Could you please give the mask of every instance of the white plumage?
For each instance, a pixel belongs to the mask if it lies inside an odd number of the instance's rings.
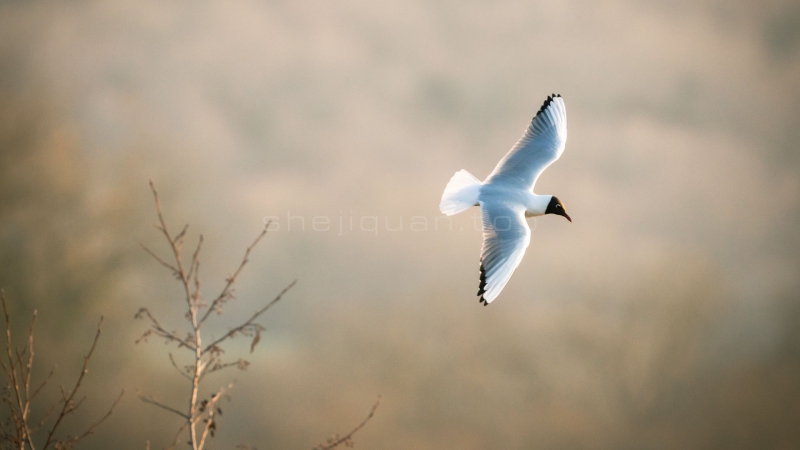
[[[525,218],[551,214],[562,215],[571,221],[559,199],[551,195],[537,195],[532,191],[540,174],[563,153],[567,136],[565,103],[559,94],[547,98],[531,122],[524,135],[500,161],[483,183],[464,169],[456,173],[445,188],[440,205],[441,212],[447,215],[453,215],[476,205],[480,205],[484,235],[484,240],[481,254],[479,295],[481,302],[488,305],[496,298],[508,282],[521,260],[530,241],[530,229]]]

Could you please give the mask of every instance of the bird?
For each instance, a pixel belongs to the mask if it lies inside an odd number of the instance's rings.
[[[530,242],[531,231],[526,219],[549,214],[560,215],[572,222],[562,201],[553,195],[537,195],[533,191],[536,182],[542,172],[563,154],[567,137],[567,122],[565,104],[560,94],[553,94],[548,96],[531,121],[524,134],[499,162],[489,176],[482,182],[468,171],[462,170],[455,173],[446,186],[440,202],[440,211],[449,217],[475,206],[480,206],[483,231],[483,243],[480,258],[479,302],[486,306],[497,298],[519,265]]]

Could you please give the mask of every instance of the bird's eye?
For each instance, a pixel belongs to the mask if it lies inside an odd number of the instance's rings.
[[[561,208],[561,205],[559,204],[556,205],[557,208]]]

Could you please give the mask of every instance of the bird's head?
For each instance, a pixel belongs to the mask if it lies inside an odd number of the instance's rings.
[[[556,196],[552,196],[550,201],[544,214],[553,214],[560,215],[564,217],[571,222],[572,222],[571,218],[567,213],[563,204]]]

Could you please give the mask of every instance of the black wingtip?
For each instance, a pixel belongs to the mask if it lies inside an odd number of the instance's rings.
[[[484,304],[485,307],[488,303],[482,295],[485,293],[486,281],[485,269],[482,263],[480,266],[480,277],[479,290],[477,294],[480,297],[478,302]]]
[[[539,110],[537,112],[535,117],[542,113],[545,109],[546,110],[555,98],[560,98],[561,96],[562,95],[558,94],[552,93],[554,94],[549,95],[543,103]]]

